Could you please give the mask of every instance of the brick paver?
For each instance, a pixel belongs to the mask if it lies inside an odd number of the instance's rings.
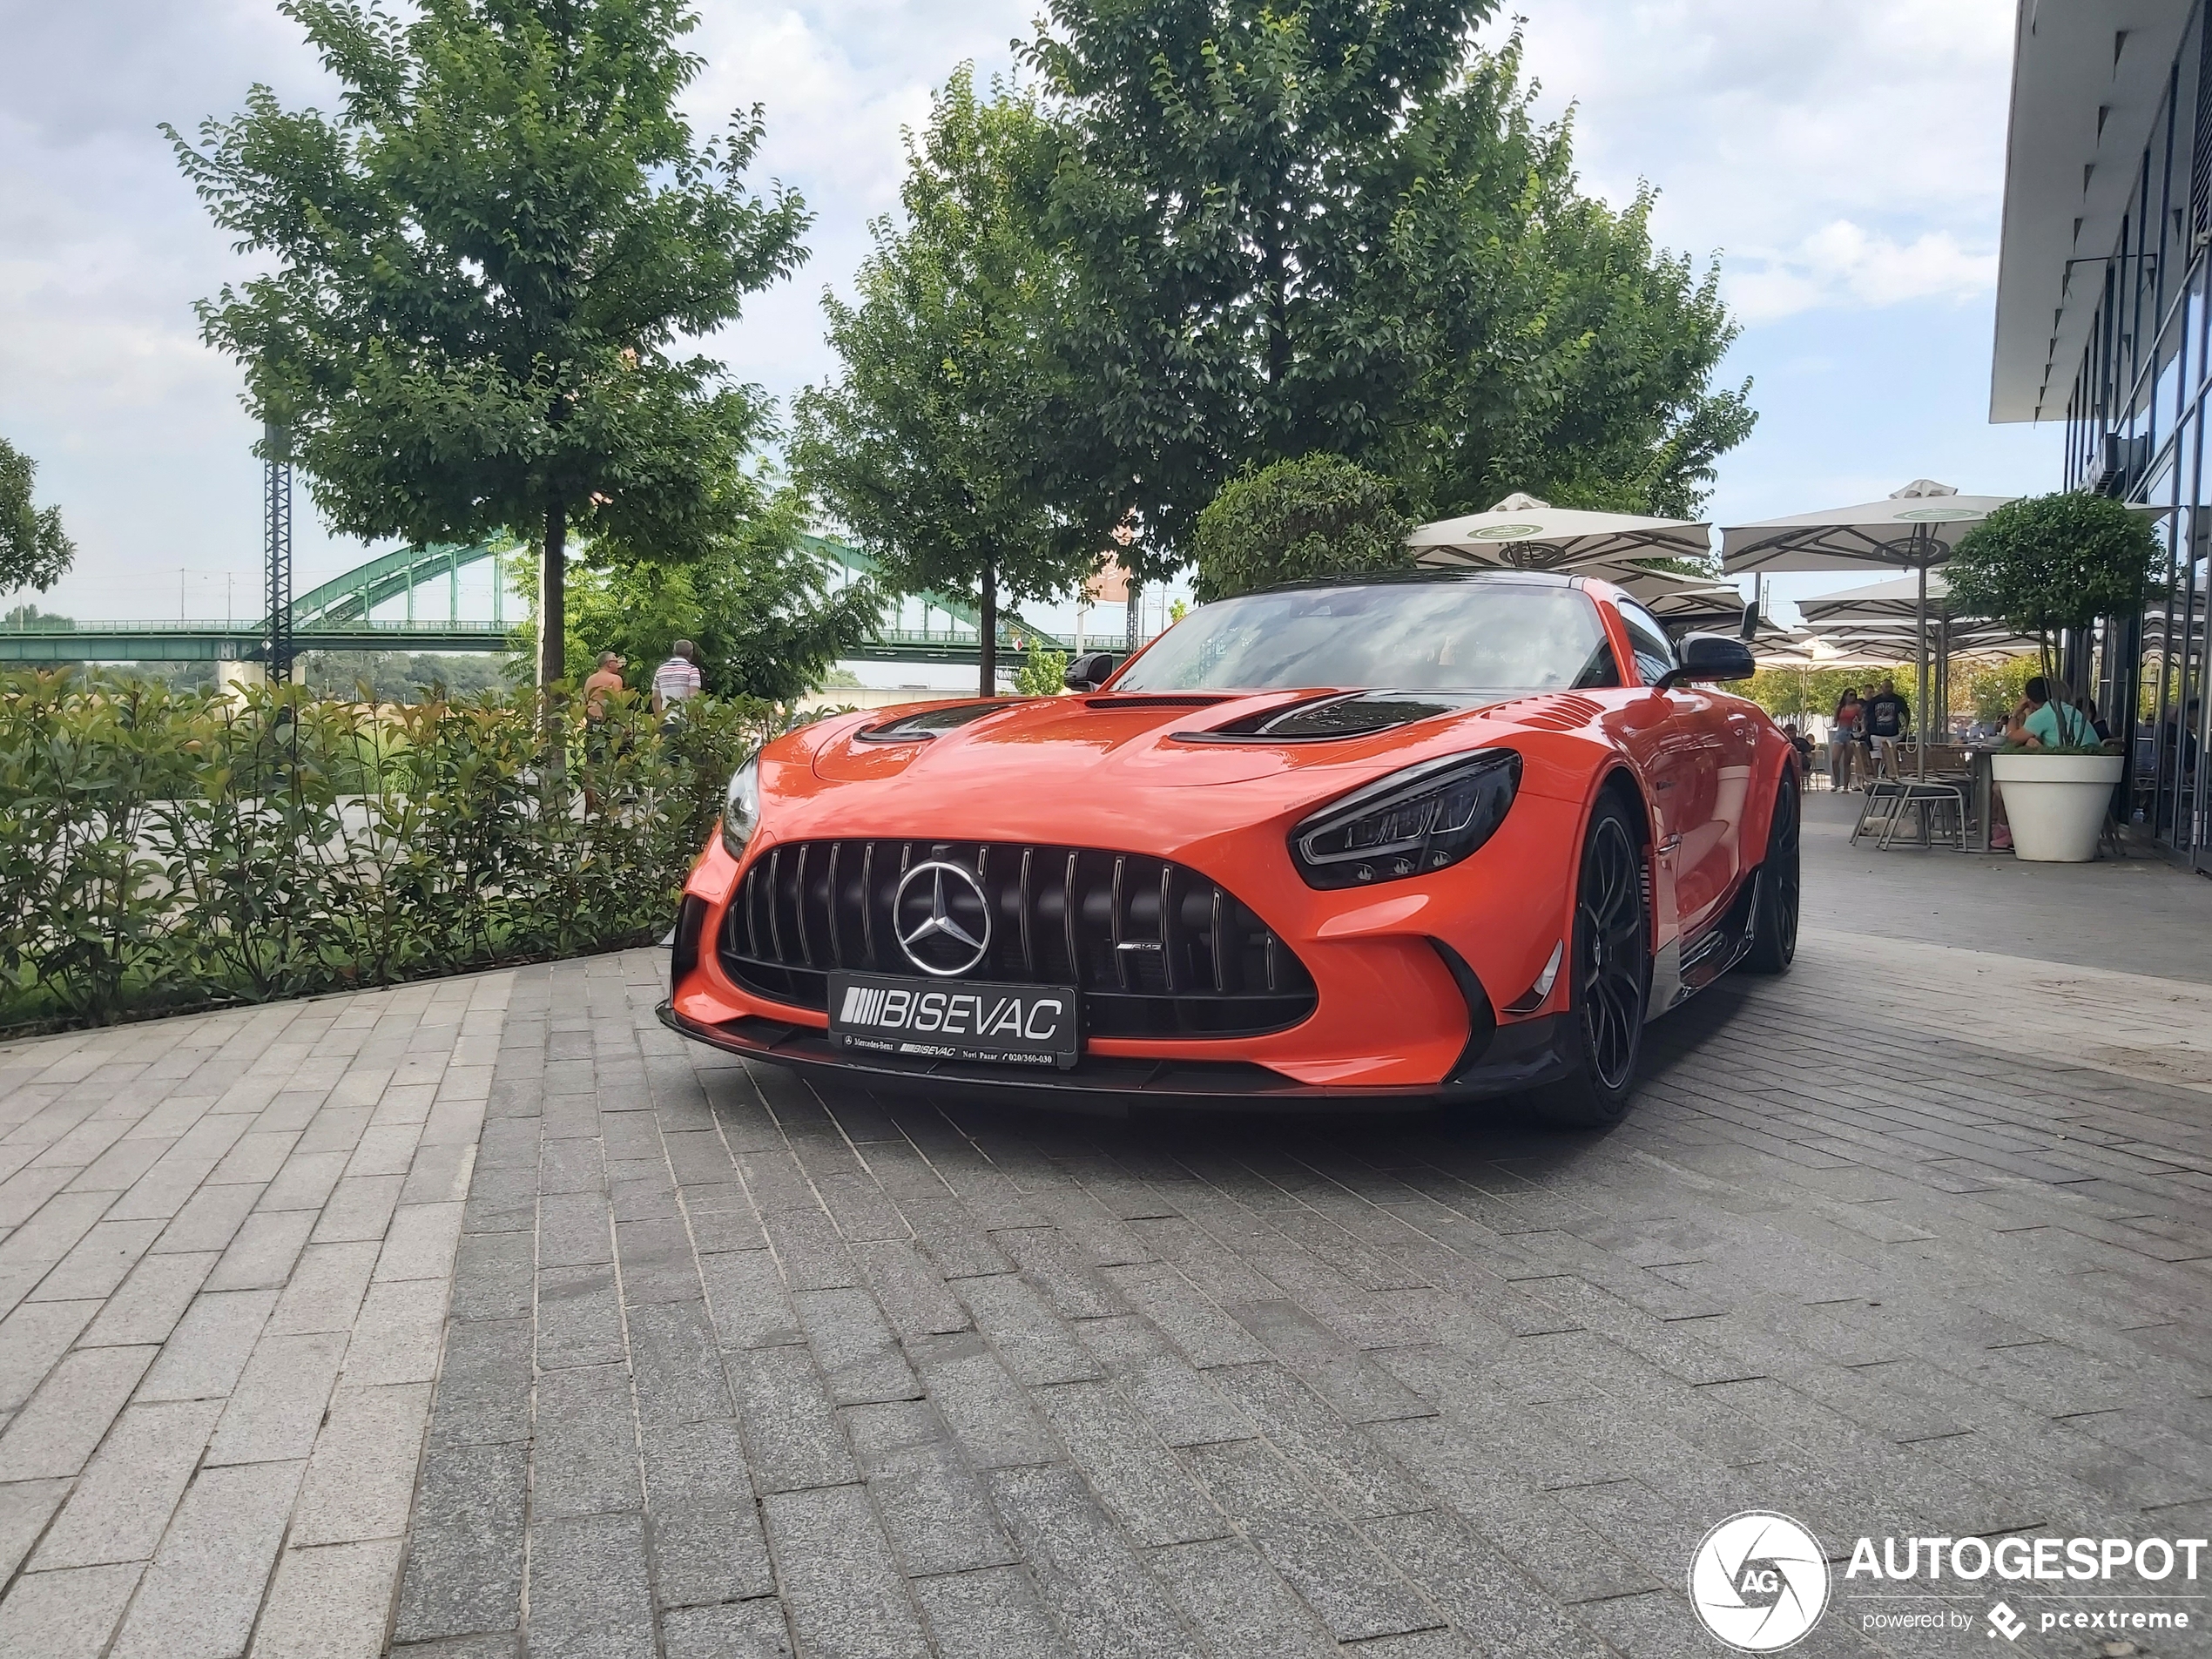
[[[383,1649],[442,1336],[454,1253],[509,988],[505,974],[128,1027],[0,1049],[0,1655],[9,1659],[226,1659],[244,1654],[371,1659]]]
[[[2061,873],[2027,918],[1930,926],[1961,882],[2041,874],[1938,854],[1841,855],[1833,802],[1817,801],[1808,932],[1791,976],[1731,981],[1654,1028],[1649,1087],[1628,1124],[1602,1137],[1536,1133],[1501,1109],[1441,1119],[1104,1123],[822,1089],[680,1042],[651,1019],[665,969],[654,952],[0,1050],[0,1280],[11,1287],[0,1358],[0,1561],[28,1561],[0,1602],[0,1652],[639,1656],[966,1656],[1713,1654],[1683,1597],[1691,1547],[1723,1515],[1759,1506],[1795,1514],[1835,1550],[1862,1534],[2203,1534],[2212,1527],[2210,1046],[2188,1030],[2212,971],[2167,978],[2211,932],[2212,887],[2161,868]],[[1871,1636],[1838,1611],[1799,1650],[1818,1654],[1989,1653],[1986,1635]],[[2019,934],[2065,921],[2063,894],[2079,894],[2060,954]],[[2031,1631],[2007,1652],[2098,1654]],[[2086,882],[2109,878],[2151,896],[2103,906]],[[2209,1650],[2194,1631],[2142,1644],[2157,1655]]]

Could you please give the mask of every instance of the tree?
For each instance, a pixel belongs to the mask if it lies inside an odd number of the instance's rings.
[[[2008,719],[2024,698],[2026,681],[2043,671],[2038,658],[2026,654],[1961,664],[1962,671],[1953,671],[1952,713],[1966,712],[1979,722],[1994,722]],[[2155,680],[2148,689],[2155,691]],[[2147,711],[2141,718],[2149,718]]]
[[[2038,640],[2043,673],[2057,676],[2056,637],[2067,631],[2087,631],[2100,617],[2134,615],[2144,605],[2150,568],[2161,546],[2149,517],[2104,496],[2072,490],[2023,498],[2000,506],[1960,538],[1945,570],[1952,610],[1959,614],[1986,616]]]
[[[1015,676],[1014,689],[1018,695],[1035,697],[1055,696],[1064,689],[1064,678],[1069,660],[1069,653],[1040,647],[1033,647]]]
[[[793,472],[882,565],[894,588],[977,596],[981,695],[995,691],[999,597],[1042,600],[1069,590],[1089,574],[1124,504],[1076,488],[1070,480],[1088,462],[1069,448],[1066,435],[1079,429],[1076,386],[1049,342],[1067,333],[1068,267],[1040,233],[1049,127],[1031,97],[1001,91],[988,101],[976,97],[971,68],[961,67],[934,100],[927,130],[908,138],[903,227],[885,218],[871,225],[875,248],[857,274],[857,304],[825,293],[830,339],[844,362],[841,383],[810,388],[799,399]]]
[[[1278,583],[1412,569],[1414,558],[1402,540],[1411,523],[1393,507],[1390,482],[1340,457],[1316,455],[1246,472],[1225,484],[1198,516],[1191,541],[1197,572],[1196,597],[1203,604]]]
[[[1062,352],[1085,378],[1083,447],[1103,459],[1092,489],[1141,507],[1140,574],[1159,574],[1187,558],[1196,517],[1222,482],[1244,468],[1325,450],[1394,477],[1413,510],[1434,516],[1478,509],[1517,489],[1578,506],[1687,514],[1703,495],[1716,456],[1743,438],[1752,422],[1743,391],[1713,393],[1708,382],[1733,334],[1712,277],[1651,249],[1649,190],[1620,212],[1578,193],[1568,124],[1538,125],[1521,77],[1518,35],[1491,52],[1473,44],[1491,0],[1053,0],[1028,54],[1064,113],[1051,224],[1072,251],[1078,281],[1072,338]]]
[[[718,698],[751,697],[789,706],[825,684],[837,658],[853,651],[880,621],[883,597],[865,581],[833,590],[829,561],[802,536],[803,502],[786,489],[762,512],[698,558],[681,564],[639,559],[580,576],[570,616],[565,655],[569,678],[582,678],[602,651],[618,651],[628,661],[627,682],[642,691],[678,637],[696,643],[705,689]]]
[[[736,318],[743,298],[795,269],[807,214],[795,194],[752,195],[741,182],[762,132],[758,108],[699,145],[676,102],[702,65],[678,44],[696,22],[678,0],[425,0],[403,20],[369,0],[283,0],[344,91],[339,115],[283,110],[267,87],[255,86],[241,117],[202,124],[197,145],[165,129],[215,222],[276,267],[199,307],[206,339],[245,365],[247,405],[280,434],[333,528],[362,536],[464,543],[504,529],[538,545],[542,615],[564,617],[568,543],[579,536],[680,558],[702,554],[749,503],[740,462],[764,428],[764,397],[681,345]],[[560,679],[562,627],[544,630],[539,682]]]
[[[303,681],[318,693],[343,699],[354,698],[365,685],[372,699],[380,703],[415,704],[443,697],[468,698],[503,685],[498,658],[389,651],[314,651],[303,654]]]
[[[0,594],[27,589],[45,592],[70,569],[77,549],[64,531],[59,509],[50,506],[42,509],[34,505],[32,491],[37,463],[0,438]]]
[[[1871,684],[1865,670],[1802,668],[1769,666],[1759,669],[1743,692],[1777,720],[1791,720],[1811,716],[1831,717],[1845,689],[1859,691]]]

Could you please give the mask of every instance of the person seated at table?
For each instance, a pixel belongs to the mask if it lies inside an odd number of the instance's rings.
[[[2112,733],[2107,725],[2100,716],[2094,699],[2085,693],[2075,698],[2074,707],[2087,721],[2094,732],[2096,740],[2101,743],[2111,742]]]
[[[2047,678],[2036,675],[2027,681],[2023,698],[2015,709],[2006,734],[2006,746],[2031,749],[2089,746],[2101,741],[2093,721],[2077,708],[2054,698]]]

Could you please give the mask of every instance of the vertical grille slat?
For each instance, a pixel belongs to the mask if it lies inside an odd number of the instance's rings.
[[[1063,891],[1063,928],[1069,981],[1087,989],[1079,944],[1079,916],[1078,870],[1080,853],[1071,850],[1067,855]]]
[[[1126,860],[1123,855],[1115,855],[1110,899],[1110,924],[1109,934],[1114,974],[1117,988],[1128,989],[1127,958],[1123,951],[1123,881]]]
[[[1217,884],[1211,888],[1210,948],[1212,962],[1214,989],[1217,995],[1226,995],[1229,990],[1227,937],[1224,915],[1225,894]]]
[[[875,894],[873,872],[875,845],[873,841],[866,843],[862,859],[861,920],[867,965],[880,971],[884,964],[878,948],[873,924]]]
[[[1022,853],[1017,903],[1022,955],[1024,974],[1032,980],[1036,977],[1035,960],[1032,935],[1032,898],[1031,883],[1034,847],[1024,846]]]
[[[1159,941],[1163,992],[1172,996],[1176,990],[1175,954],[1176,947],[1172,925],[1174,865],[1163,863],[1160,878],[1160,894]]]
[[[800,955],[805,965],[811,968],[816,966],[810,934],[808,912],[807,870],[811,843],[800,843],[798,847],[793,880],[793,907]]]
[[[771,850],[766,887],[767,907],[771,948],[778,962],[787,961],[779,925],[780,892],[779,875],[783,848],[779,846]]]
[[[852,840],[781,843],[747,867],[716,948],[735,981],[779,1004],[824,1010],[831,970],[851,968],[901,974],[916,972],[898,944],[897,886],[924,859],[940,859],[975,872],[994,929],[987,957],[970,977],[1077,986],[1083,994],[1084,1027],[1089,1036],[1199,1038],[1257,1035],[1292,1025],[1313,1011],[1316,990],[1298,956],[1231,893],[1182,866],[1142,853],[1013,843]]]

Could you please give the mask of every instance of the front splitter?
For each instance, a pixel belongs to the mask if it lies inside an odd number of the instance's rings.
[[[822,1030],[750,1015],[713,1025],[686,1018],[664,1000],[656,1010],[663,1023],[683,1035],[726,1052],[831,1079],[840,1077],[867,1086],[944,1093],[1094,1114],[1123,1115],[1138,1108],[1273,1113],[1416,1113],[1445,1105],[1515,1093],[1564,1076],[1569,1067],[1568,1016],[1554,1015],[1500,1026],[1480,1059],[1445,1083],[1403,1087],[1352,1089],[1303,1084],[1258,1064],[1189,1059],[1131,1059],[1087,1055],[1073,1069],[1018,1074],[969,1062],[853,1055],[833,1047]]]

